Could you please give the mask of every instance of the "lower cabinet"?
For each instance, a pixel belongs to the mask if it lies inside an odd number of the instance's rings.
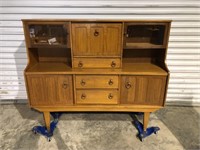
[[[32,106],[43,106],[47,105],[47,106],[66,105],[73,105],[73,95],[72,76],[70,75],[28,75],[26,76],[27,82],[27,86],[29,90],[29,98]]]
[[[92,76],[88,76],[88,78],[85,76],[76,76],[76,81],[77,81],[76,85],[78,89],[75,89],[76,100],[75,104],[118,104],[118,101],[120,101],[120,104],[126,104],[149,105],[157,105],[162,106],[163,104],[165,93],[165,88],[167,80],[167,76],[143,76],[125,75],[121,77],[121,86],[120,90],[121,92],[119,95],[118,84],[118,76],[104,76],[97,82],[91,83],[93,86],[87,88],[85,87],[90,86],[90,80],[93,80]],[[73,86],[72,82],[73,80],[71,75],[26,75],[27,82],[27,86],[29,90],[29,97],[31,106],[51,106],[72,105],[74,104],[73,95]],[[84,87],[78,86],[82,82],[84,78]],[[115,86],[112,88],[108,88],[108,84],[110,87]],[[102,85],[100,89],[99,90],[99,85]],[[94,78],[98,80],[97,76]],[[105,77],[105,84],[103,81]],[[79,82],[79,78],[81,79]],[[112,80],[112,84],[110,83]],[[97,87],[97,89],[94,88]]]
[[[158,105],[162,106],[164,101],[166,80],[167,78],[164,76],[122,76],[121,89],[121,94],[120,103],[123,104],[129,104],[154,105]]]

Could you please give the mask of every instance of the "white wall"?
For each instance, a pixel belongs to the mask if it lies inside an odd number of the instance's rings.
[[[200,0],[119,0],[69,0],[44,0],[40,1],[36,0],[1,0],[0,17],[0,102],[20,102],[25,101],[22,99],[27,99],[23,76],[23,69],[26,67],[27,60],[21,19],[30,18],[86,18],[119,19],[173,19],[172,25],[167,60],[171,74],[167,98],[167,102],[190,105],[191,104],[200,104]]]

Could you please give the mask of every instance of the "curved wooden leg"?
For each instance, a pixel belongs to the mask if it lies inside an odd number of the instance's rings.
[[[50,131],[50,112],[43,112],[45,124],[48,131]]]
[[[150,112],[144,112],[143,125],[143,129],[145,132],[148,126],[149,119],[150,115]]]

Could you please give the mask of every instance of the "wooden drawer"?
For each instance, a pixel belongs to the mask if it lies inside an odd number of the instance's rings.
[[[118,88],[118,76],[109,76],[111,75],[106,76],[90,75],[77,75],[75,78],[75,82],[76,88]]]
[[[73,67],[76,68],[120,68],[121,66],[121,62],[120,58],[73,58]]]
[[[76,93],[76,103],[79,104],[116,104],[118,103],[118,99],[119,95],[118,90],[77,90]]]

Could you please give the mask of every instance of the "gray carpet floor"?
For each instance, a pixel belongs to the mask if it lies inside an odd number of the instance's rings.
[[[57,150],[55,149],[64,150],[177,150],[188,149],[195,150],[200,149],[200,107],[176,107],[169,106],[156,112],[151,114],[149,126],[159,126],[161,129],[157,135],[152,135],[143,142],[136,138],[137,132],[133,124],[133,118],[130,113],[64,113],[61,117],[51,142],[47,142],[46,138],[37,134],[33,134],[31,130],[33,126],[44,124],[42,112],[40,113],[31,109],[26,105],[22,104],[16,105],[0,105],[0,150],[8,150],[6,149],[14,150]],[[141,119],[140,115],[139,119]]]

